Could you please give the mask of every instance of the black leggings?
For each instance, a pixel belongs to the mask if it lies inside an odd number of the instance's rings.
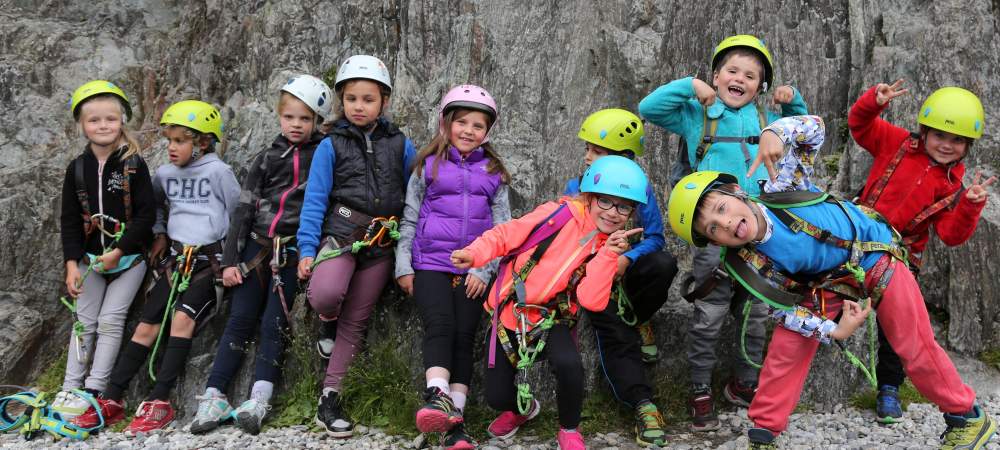
[[[466,295],[465,276],[435,271],[416,271],[413,283],[413,294],[424,326],[423,349],[423,360],[425,370],[431,367],[441,367],[450,371],[450,383],[470,385],[473,369],[473,352],[476,334],[483,312],[482,299],[469,299]],[[457,286],[455,280],[457,276],[458,280]]]
[[[563,324],[556,324],[551,329],[543,351],[556,378],[556,395],[559,423],[562,428],[571,429],[575,428],[580,424],[584,392],[584,376],[581,356],[572,335],[570,328]],[[517,412],[515,377],[516,372],[497,338],[493,343],[496,352],[495,367],[489,368],[487,360],[486,381],[486,398],[489,405],[496,410]],[[515,334],[508,329],[508,335],[512,340],[511,345],[516,353],[517,345]],[[541,392],[538,386],[532,386],[532,394],[538,397]],[[540,358],[535,364],[541,363]]]
[[[633,408],[643,401],[652,400],[653,392],[651,385],[646,381],[640,345],[640,337],[636,327],[625,323],[618,315],[618,304],[611,300],[605,310],[597,312],[585,311],[594,330],[602,370],[616,398]],[[665,252],[653,252],[637,259],[625,273],[626,290],[638,325],[650,320],[667,299],[667,293],[677,270],[677,264],[673,256]],[[631,314],[625,317],[631,320]]]

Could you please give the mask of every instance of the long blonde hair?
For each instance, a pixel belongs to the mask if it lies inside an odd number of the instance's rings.
[[[419,174],[424,168],[426,159],[431,156],[436,157],[432,171],[432,177],[437,178],[440,161],[447,159],[449,148],[451,144],[447,135],[456,114],[465,111],[478,111],[473,109],[455,108],[443,116],[444,132],[439,128],[438,132],[429,144],[419,151],[414,166],[414,174]],[[509,185],[512,178],[489,141],[480,145],[485,154],[490,160],[486,167],[488,172],[492,174],[500,173],[502,182]],[[493,121],[488,122],[487,130],[492,126]]]

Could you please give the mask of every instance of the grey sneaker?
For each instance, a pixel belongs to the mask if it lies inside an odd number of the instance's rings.
[[[214,429],[224,422],[232,419],[233,409],[225,397],[202,396],[196,396],[196,399],[200,400],[198,410],[195,418],[190,427],[190,432],[194,434],[204,433]]]
[[[260,431],[262,422],[267,412],[271,407],[268,402],[254,398],[251,398],[240,405],[233,413],[235,417],[237,425],[246,432],[252,435],[257,435]]]

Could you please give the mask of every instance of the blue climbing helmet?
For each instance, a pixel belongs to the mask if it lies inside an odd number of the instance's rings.
[[[581,192],[610,195],[634,201],[643,204],[647,203],[648,178],[640,166],[626,157],[610,155],[599,158],[585,171],[580,187]]]

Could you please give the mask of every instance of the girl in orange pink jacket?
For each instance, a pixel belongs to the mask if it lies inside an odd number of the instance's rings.
[[[578,431],[584,394],[583,365],[571,331],[582,308],[599,311],[606,307],[617,266],[617,257],[629,249],[628,237],[643,232],[638,228],[625,231],[625,227],[638,204],[646,201],[647,177],[636,163],[624,157],[608,156],[595,161],[584,175],[579,197],[562,197],[558,203],[545,203],[523,217],[492,228],[465,248],[452,253],[452,262],[457,268],[481,267],[498,257],[503,257],[495,285],[484,305],[493,316],[486,382],[488,404],[503,412],[488,426],[489,435],[503,439],[511,437],[521,425],[537,415],[540,409],[526,382],[526,373],[539,354],[545,353],[556,375],[558,412],[560,428],[557,439],[561,449],[583,449],[583,437]]]

